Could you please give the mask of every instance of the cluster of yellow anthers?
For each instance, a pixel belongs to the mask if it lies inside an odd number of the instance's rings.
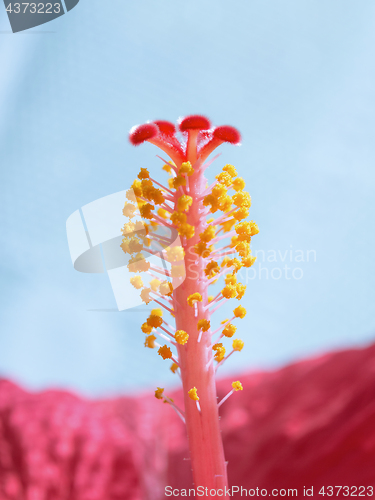
[[[177,313],[184,315],[184,330],[175,328],[166,322],[161,309],[154,309],[141,328],[146,335],[145,347],[157,348],[160,356],[173,362],[171,369],[173,373],[180,373],[178,359],[190,343],[189,336],[193,336],[195,342],[199,343],[203,335],[212,338],[215,334],[219,334],[215,341],[211,341],[212,353],[211,361],[215,360],[218,368],[232,353],[243,350],[244,342],[239,339],[232,339],[232,350],[227,354],[222,340],[233,337],[237,329],[232,320],[245,317],[247,311],[240,304],[234,309],[232,318],[224,320],[214,332],[211,328],[211,315],[230,299],[242,300],[247,286],[238,281],[241,269],[251,267],[256,259],[250,251],[251,238],[260,231],[255,221],[246,221],[251,204],[251,196],[245,190],[245,181],[238,175],[234,166],[227,163],[216,177],[212,185],[208,186],[204,178],[204,170],[209,165],[204,162],[210,152],[223,142],[238,143],[240,137],[237,131],[231,127],[219,127],[210,133],[207,118],[194,116],[181,121],[180,130],[187,138],[186,144],[177,142],[174,126],[168,122],[156,122],[138,127],[131,132],[130,139],[135,146],[147,140],[156,145],[169,155],[172,161],[164,162],[163,169],[169,176],[166,186],[151,178],[147,168],[141,168],[139,174],[128,191],[123,213],[128,219],[122,230],[124,237],[121,246],[124,252],[130,255],[128,270],[136,274],[130,280],[146,304],[153,300],[174,318]],[[186,294],[183,304],[177,301],[176,288],[183,285],[187,267],[192,262],[201,270],[194,293]],[[225,284],[216,296],[205,296],[207,287],[216,283],[223,276]],[[149,256],[159,256],[170,265],[163,268],[149,261]],[[198,387],[191,387],[187,392],[189,398],[199,403]],[[155,393],[156,398],[172,403],[163,394],[163,389],[158,388]],[[232,383],[232,391],[242,390],[242,384],[238,381]],[[167,342],[163,345],[156,343],[157,335]],[[226,239],[227,243],[218,248],[219,243]],[[193,317],[186,309],[194,310]],[[216,217],[212,216],[218,212],[222,212]]]

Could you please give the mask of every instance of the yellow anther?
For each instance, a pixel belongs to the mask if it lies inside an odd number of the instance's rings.
[[[224,197],[227,193],[227,189],[225,185],[218,182],[212,189],[211,194],[218,200],[219,198]]]
[[[161,168],[165,171],[170,174],[172,171],[171,165],[169,164],[163,164],[165,165]]]
[[[217,343],[212,346],[212,349],[216,352],[214,356],[215,360],[219,362],[223,360],[225,356],[225,352],[226,352],[225,348],[222,343]]]
[[[188,394],[191,399],[195,401],[199,401],[199,398],[197,394],[197,389],[198,388],[194,387],[188,391]]]
[[[147,323],[150,327],[155,328],[156,328],[162,325],[163,321],[161,317],[157,315],[153,315],[151,314],[147,320]]]
[[[151,192],[150,196],[156,205],[161,205],[163,202],[164,204],[165,199],[161,190],[159,189],[155,189]]]
[[[172,265],[171,268],[171,277],[173,278],[177,278],[184,277],[185,275],[185,268],[184,264],[180,264],[182,265]]]
[[[229,274],[225,276],[225,281],[226,285],[233,285],[233,286],[237,284],[237,277],[233,274]]]
[[[148,224],[144,223],[145,222],[138,220],[140,221],[135,221],[134,226],[134,231],[141,232],[145,234],[146,235],[148,235],[149,231],[148,230]],[[133,223],[128,223],[131,224]]]
[[[230,267],[230,265],[231,259],[227,256],[225,257],[224,257],[221,263],[221,267],[223,268],[226,267]]]
[[[236,223],[236,219],[233,218],[219,225],[223,226],[222,227],[224,231],[224,233],[230,232],[235,224]]]
[[[218,199],[214,195],[210,194],[206,196],[205,196],[203,200],[203,205],[206,206],[211,206],[210,212],[213,213],[214,213],[218,210],[219,206]]]
[[[181,224],[178,228],[178,231],[179,235],[184,236],[188,239],[192,238],[193,237],[195,233],[195,227],[186,223],[185,224]]]
[[[149,288],[144,288],[141,292],[140,296],[143,302],[145,302],[147,304],[152,301],[152,299],[149,295],[149,294],[151,291],[151,289]]]
[[[133,233],[136,229],[135,230],[136,226],[134,223],[130,222],[129,222],[125,224],[122,229],[122,234],[125,236],[129,234],[129,233]]]
[[[237,329],[238,328],[234,325],[230,323],[223,329],[223,335],[229,338],[233,336]]]
[[[170,369],[173,373],[177,373],[176,372],[178,368],[178,364],[174,363],[173,363],[170,368]]]
[[[163,295],[171,296],[171,295],[173,292],[173,287],[171,283],[167,281],[163,281],[159,288],[159,291],[162,296]]]
[[[162,317],[163,315],[162,309],[158,308],[156,308],[151,310],[151,315],[158,316]]]
[[[209,295],[207,301],[208,299],[208,303],[212,302],[214,298],[214,296],[213,295]]]
[[[175,340],[181,345],[183,345],[187,343],[189,336],[184,330],[177,330],[175,334]]]
[[[198,320],[198,325],[197,323],[198,330],[202,330],[204,332],[209,330],[210,328],[210,321],[209,321],[206,319],[202,319]]]
[[[233,350],[237,351],[241,351],[242,350],[244,346],[244,342],[242,340],[238,339],[234,339],[232,344]]]
[[[139,273],[148,271],[150,267],[151,263],[147,262],[143,255],[141,253],[137,253],[137,255],[136,255],[130,259],[128,264],[128,268],[131,273],[135,273],[139,272]]]
[[[173,212],[170,219],[174,225],[178,226],[185,223],[186,223],[187,217],[187,215],[183,213],[179,212]]]
[[[236,391],[243,390],[243,387],[240,381],[235,381],[233,382],[232,383],[232,388]]]
[[[233,272],[234,273],[238,272],[241,268],[242,267],[242,263],[236,258],[235,258],[228,260],[227,266],[230,267],[234,266],[235,268]]]
[[[147,323],[143,323],[141,327],[142,332],[146,334],[150,334],[151,333],[153,328],[148,323],[147,321]]]
[[[202,297],[200,293],[197,292],[192,294],[187,298],[187,302],[189,306],[193,307],[195,303],[200,302],[202,302]]]
[[[243,191],[239,191],[233,195],[233,200],[234,204],[238,207],[250,208],[251,204],[251,198],[248,192]]]
[[[136,253],[140,252],[143,248],[143,244],[142,243],[138,238],[134,237],[129,239],[129,249],[130,253]]]
[[[128,266],[127,266],[130,272],[145,272],[149,270],[150,264],[150,263],[146,261],[145,257],[140,253],[132,257],[129,261]]]
[[[147,203],[139,207],[140,213],[142,217],[143,218],[150,219],[153,217],[152,210],[154,210],[154,205]]]
[[[157,387],[157,390],[155,392],[155,398],[159,399],[161,400],[165,398],[163,396],[164,388],[161,388]]]
[[[243,190],[245,187],[245,182],[242,177],[237,177],[237,178],[233,180],[233,182],[232,186],[234,190],[239,191]]]
[[[178,198],[177,205],[177,210],[180,212],[188,211],[190,206],[192,205],[193,200],[191,196],[187,195],[182,195],[182,196]]]
[[[232,183],[232,177],[226,172],[222,172],[216,176],[216,178],[219,182],[219,183],[223,184],[227,187],[229,187]]]
[[[136,211],[137,207],[131,203],[126,203],[124,207],[122,212],[124,216],[131,218],[135,217],[134,216],[134,212]]]
[[[195,245],[194,245],[193,249],[195,253],[204,258],[206,258],[210,255],[210,251],[207,247],[207,245],[205,242],[201,241],[200,242]]]
[[[220,267],[216,261],[210,261],[207,265],[204,271],[206,276],[209,278],[211,278],[215,276],[220,271]]]
[[[120,245],[123,251],[130,254],[139,252],[143,249],[143,245],[139,239],[135,237],[129,238],[130,237],[125,237],[122,241],[121,245]]]
[[[228,299],[236,297],[237,293],[236,291],[236,287],[232,285],[226,285],[221,292],[224,297]]]
[[[194,170],[190,162],[191,161],[187,161],[182,163],[179,172],[179,174],[186,174],[189,176],[191,176],[194,172]]]
[[[150,335],[146,337],[144,346],[150,348],[155,348],[155,344],[156,336],[152,335]]]
[[[221,321],[221,324],[224,324],[228,322],[230,320],[228,319],[223,319],[225,320]]]
[[[178,175],[172,180],[173,188],[177,189],[182,186],[185,186],[186,184],[186,179],[185,177],[181,175]]]
[[[182,246],[173,246],[175,247],[170,247],[166,248],[166,252],[168,261],[171,262],[176,262],[180,261],[184,259],[185,254],[184,250]]]
[[[166,345],[165,345],[163,346],[162,346],[158,349],[158,353],[164,360],[172,358],[172,353],[170,348]]]
[[[238,235],[239,235],[239,239],[242,240],[250,241],[251,237],[259,233],[259,229],[256,223],[253,221],[247,222],[249,221],[244,221],[239,223],[235,226],[235,230]]]
[[[201,233],[199,234],[201,242],[207,243],[214,238],[215,238],[216,234],[216,226],[209,226]]]
[[[248,208],[242,207],[237,210],[237,211],[233,213],[233,217],[237,220],[239,221],[244,219],[249,216],[249,212]]]
[[[170,214],[169,213],[168,211],[162,208],[159,208],[157,212],[159,216],[163,218],[164,219],[168,219]]]
[[[135,276],[130,278],[130,283],[137,289],[141,289],[143,286],[143,282],[141,276]]]
[[[251,267],[254,263],[256,261],[256,257],[251,255],[247,257],[242,259],[242,265],[245,267]]]
[[[133,189],[130,189],[126,191],[126,197],[129,201],[134,202],[136,202],[136,194],[135,194]],[[141,196],[141,194],[140,194],[137,196]]]
[[[245,241],[241,241],[237,243],[235,248],[241,257],[244,258],[248,257],[250,253],[250,244],[247,242]]]
[[[231,209],[233,201],[232,197],[228,196],[225,196],[219,199],[219,209],[224,212],[229,212]]]
[[[228,173],[231,177],[232,178],[236,177],[238,175],[236,170],[234,166],[230,164],[226,164],[223,168],[222,170]]]
[[[168,181],[168,187],[171,189],[175,188],[174,187],[174,179],[175,178],[172,177],[168,178],[167,183]]]
[[[239,282],[236,286],[237,296],[235,297],[239,300],[241,300],[245,293],[246,289],[246,285],[244,285],[240,283]]]
[[[232,237],[231,240],[230,247],[233,248],[238,244],[238,236],[236,235]]]
[[[247,311],[246,310],[243,306],[240,305],[234,309],[233,312],[236,318],[237,317],[243,319],[246,315]]]
[[[155,278],[149,282],[150,288],[151,286],[152,291],[156,292],[161,283],[162,282]]]
[[[144,179],[149,178],[149,173],[147,169],[145,168],[141,168],[140,171],[139,175],[138,173],[138,178],[140,179]]]
[[[142,196],[142,184],[140,180],[139,179],[135,179],[131,187],[136,197]]]

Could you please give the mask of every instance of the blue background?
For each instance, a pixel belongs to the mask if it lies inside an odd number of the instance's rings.
[[[0,53],[1,275],[0,375],[14,379],[29,388],[63,387],[90,395],[110,395],[177,383],[168,369],[169,364],[143,345],[144,336],[139,328],[146,315],[144,307],[123,312],[96,312],[91,309],[115,309],[115,302],[107,275],[83,275],[73,270],[66,239],[65,223],[70,214],[85,204],[128,187],[142,166],[159,176],[160,163],[152,145],[132,149],[126,138],[129,127],[153,118],[175,121],[180,115],[204,113],[217,125],[229,123],[239,128],[244,139],[241,147],[222,146],[222,155],[211,168],[211,177],[226,163],[233,163],[243,175],[253,199],[252,214],[262,232],[253,239],[253,252],[264,251],[315,250],[316,261],[298,263],[287,261],[288,266],[302,268],[302,279],[256,278],[250,281],[244,303],[249,315],[238,325],[246,346],[241,355],[231,357],[222,372],[277,367],[288,362],[336,348],[365,345],[374,339],[374,244],[375,6],[373,0],[351,1],[250,0],[246,1],[191,0],[187,2],[143,0],[137,2],[82,0],[71,12],[52,22],[20,34],[11,34],[5,9],[0,9]],[[285,265],[279,257],[277,262],[260,262],[268,271]]]

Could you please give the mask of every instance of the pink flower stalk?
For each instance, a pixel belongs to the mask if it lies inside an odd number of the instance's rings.
[[[251,203],[250,195],[244,191],[245,184],[233,165],[225,165],[209,188],[204,174],[211,161],[206,161],[209,155],[224,142],[235,144],[240,143],[240,133],[230,125],[212,128],[208,119],[202,116],[189,116],[179,122],[180,141],[173,123],[158,121],[134,127],[130,133],[130,142],[136,146],[147,141],[157,146],[170,158],[162,167],[170,176],[167,187],[150,177],[149,172],[143,168],[129,191],[123,212],[130,220],[138,213],[150,223],[129,221],[124,227],[122,249],[131,256],[128,266],[130,271],[144,273],[130,278],[133,286],[141,291],[142,300],[147,303],[153,300],[171,315],[168,323],[164,318],[162,309],[153,309],[141,329],[146,335],[145,347],[158,348],[158,355],[173,361],[171,370],[180,374],[183,387],[185,410],[179,409],[171,399],[164,395],[164,388],[157,388],[155,396],[171,405],[186,423],[194,485],[223,491],[227,485],[227,474],[219,423],[219,406],[234,392],[243,389],[239,381],[234,382],[228,395],[218,404],[215,381],[215,371],[232,353],[242,350],[244,343],[239,339],[233,339],[231,352],[227,355],[225,346],[220,340],[232,337],[237,330],[232,320],[245,317],[246,311],[240,304],[234,309],[232,318],[222,321],[216,329],[211,329],[211,315],[230,299],[241,299],[247,287],[237,281],[237,273],[243,267],[250,267],[255,260],[250,251],[251,237],[259,232],[256,222],[245,222]],[[209,295],[209,287],[222,277],[226,281],[221,291],[214,297]],[[146,260],[151,255],[159,255],[169,263],[169,268],[162,268]],[[164,345],[156,344],[156,334],[166,341]],[[148,285],[143,285],[146,277],[149,281]],[[218,212],[217,218],[210,218]]]

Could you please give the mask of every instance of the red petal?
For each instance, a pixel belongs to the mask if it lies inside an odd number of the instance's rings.
[[[181,131],[186,131],[190,129],[206,130],[210,128],[211,124],[209,120],[205,117],[201,115],[191,115],[182,119],[182,120],[179,127]]]
[[[154,123],[155,124],[156,124],[162,134],[169,135],[174,135],[176,131],[175,125],[173,123],[166,121],[160,120],[154,121]]]
[[[155,124],[151,123],[141,125],[137,126],[132,129],[129,134],[129,139],[132,144],[136,146],[150,139],[151,139],[159,134],[159,129]]]
[[[213,133],[214,137],[221,140],[225,142],[228,142],[232,144],[238,144],[241,140],[241,136],[237,129],[231,126],[220,126],[215,129]]]

